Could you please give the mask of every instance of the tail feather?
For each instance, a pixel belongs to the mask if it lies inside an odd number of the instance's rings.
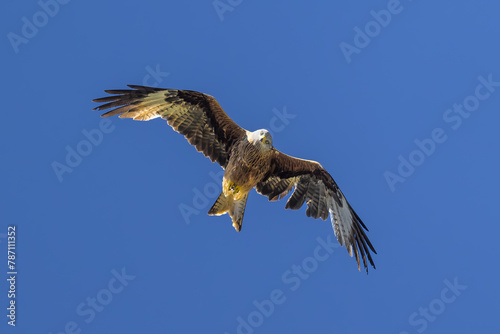
[[[218,198],[212,207],[208,212],[209,215],[221,215],[227,213],[229,213],[233,223],[233,226],[238,232],[241,231],[242,225],[246,204],[248,197],[248,193],[243,196],[240,200],[234,201],[233,196],[225,196],[222,191]]]
[[[246,204],[248,197],[248,193],[244,195],[244,197],[240,200],[236,201],[232,207],[230,208],[229,213],[232,219],[233,225],[237,232],[241,231],[242,226],[242,222],[244,215]]]
[[[208,215],[222,215],[228,212],[229,212],[230,208],[232,205],[232,198],[229,198],[225,196],[223,192],[221,192],[221,193],[216,201],[208,212]]]

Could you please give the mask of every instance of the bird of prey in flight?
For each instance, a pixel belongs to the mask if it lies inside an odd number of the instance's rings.
[[[106,117],[117,115],[122,118],[132,118],[136,120],[147,121],[161,116],[176,131],[185,136],[188,141],[213,162],[217,162],[225,170],[224,174],[221,194],[208,212],[209,215],[220,215],[228,213],[236,230],[241,230],[248,194],[253,188],[271,201],[279,200],[292,191],[284,209],[297,210],[307,203],[306,216],[325,220],[330,216],[334,231],[340,244],[345,246],[350,255],[355,257],[360,270],[360,258],[368,271],[367,259],[375,269],[370,251],[377,253],[363,230],[368,230],[362,221],[350,205],[332,177],[318,162],[291,157],[277,150],[273,145],[273,140],[269,132],[263,129],[250,132],[237,125],[224,111],[214,97],[195,91],[157,88],[133,85],[128,86],[132,89],[105,90],[110,96],[94,99],[93,102],[104,103],[93,110],[110,110],[101,116]]]

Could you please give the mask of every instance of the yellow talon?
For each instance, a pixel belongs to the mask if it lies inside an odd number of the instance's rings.
[[[240,192],[241,188],[240,186],[236,186],[234,182],[228,182],[227,186],[227,190],[233,193],[234,194],[236,194]]]

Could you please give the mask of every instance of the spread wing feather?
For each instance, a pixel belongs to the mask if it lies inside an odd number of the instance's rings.
[[[227,164],[233,143],[245,135],[245,130],[232,121],[215,99],[208,95],[194,91],[157,88],[133,85],[129,85],[130,89],[106,90],[105,92],[114,95],[92,100],[103,104],[93,109],[98,110],[112,109],[101,116],[106,117],[117,115],[122,118],[131,118],[146,121],[154,118],[161,117],[176,131],[184,135],[190,144],[205,155],[210,158],[212,162],[217,161],[224,169]]]
[[[361,266],[361,259],[366,270],[368,270],[368,262],[375,268],[370,251],[377,253],[363,230],[368,230],[362,221],[350,205],[329,173],[317,162],[295,158],[275,150],[270,169],[263,181],[257,184],[256,189],[262,195],[266,196],[272,201],[281,199],[294,189],[284,208],[295,210],[301,208],[303,204],[307,203],[306,215],[315,219],[320,218],[324,220],[330,215],[335,234],[340,244],[346,247],[351,257],[355,256],[359,270]]]

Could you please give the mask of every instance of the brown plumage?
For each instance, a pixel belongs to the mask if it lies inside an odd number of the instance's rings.
[[[307,204],[306,216],[325,220],[330,216],[335,234],[341,245],[345,245],[350,255],[355,257],[360,270],[362,260],[364,267],[368,269],[368,261],[375,268],[370,251],[377,253],[363,230],[367,228],[352,208],[329,173],[317,162],[295,158],[279,152],[272,145],[272,138],[267,130],[247,131],[232,121],[213,97],[194,91],[157,88],[129,85],[131,89],[105,91],[114,95],[92,100],[103,104],[93,110],[112,109],[101,116],[106,117],[116,115],[120,117],[146,121],[158,117],[163,117],[174,130],[184,135],[188,141],[213,162],[217,161],[225,170],[222,193],[207,214],[218,215],[229,213],[236,231],[241,230],[246,203],[250,190],[255,188],[257,192],[274,201],[282,198],[293,191],[284,208],[296,210]]]
[[[129,85],[133,89],[117,90],[105,90],[106,93],[117,95],[94,99],[93,102],[107,102],[92,110],[101,110],[116,108],[102,115],[102,117],[107,117],[117,115],[121,118],[132,118],[136,120],[146,121],[158,117],[166,119],[168,124],[188,139],[189,143],[193,145],[213,162],[217,161],[224,169],[228,161],[229,150],[234,142],[245,135],[245,131],[230,119],[213,97],[198,92],[183,90],[164,89],[149,87]]]

